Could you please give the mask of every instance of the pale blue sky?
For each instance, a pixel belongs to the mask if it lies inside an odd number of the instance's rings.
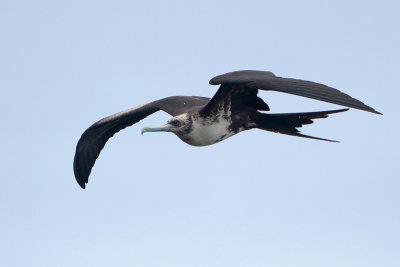
[[[7,1],[0,2],[0,111],[2,115],[0,174],[0,266],[17,266],[231,266],[400,266],[400,232],[399,117],[400,7],[398,1],[87,1]],[[170,95],[189,95],[212,96],[218,88],[207,83],[215,75],[241,69],[271,70],[275,75],[318,81],[340,89],[382,112],[384,117],[354,109],[303,128],[303,133],[342,141],[337,144],[256,131],[242,133],[216,145],[200,148],[188,146],[171,134],[140,134],[141,127],[162,125],[170,116],[157,114],[119,133],[107,143],[92,172],[87,190],[81,190],[73,176],[72,164],[76,143],[84,130],[102,117]],[[335,105],[283,94],[263,92],[262,96],[274,112],[312,111],[341,108]]]

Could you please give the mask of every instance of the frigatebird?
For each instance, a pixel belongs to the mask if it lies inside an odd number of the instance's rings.
[[[173,116],[164,126],[152,128],[146,127],[142,129],[142,133],[147,132],[172,132],[187,144],[194,146],[204,146],[211,145],[226,139],[242,131],[253,129],[259,129],[289,135],[334,142],[338,141],[304,135],[297,128],[313,123],[313,119],[327,118],[329,114],[347,111],[349,109],[343,109],[313,112],[270,114],[261,112],[270,110],[268,105],[257,95],[259,90],[282,92],[310,98],[378,114],[382,113],[338,90],[319,83],[297,79],[278,77],[268,71],[243,70],[231,72],[212,78],[209,83],[213,85],[221,85],[213,98],[194,96],[173,96],[154,101],[110,116],[100,120],[88,128],[82,135],[77,144],[73,166],[76,179],[79,185],[84,189],[96,160],[109,138],[119,131],[138,122],[148,116],[161,110]]]

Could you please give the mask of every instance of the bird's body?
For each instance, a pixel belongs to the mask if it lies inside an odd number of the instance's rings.
[[[214,144],[226,139],[232,136],[242,130],[237,131],[233,131],[230,127],[232,123],[229,112],[225,112],[221,111],[217,116],[210,118],[205,118],[198,115],[200,114],[185,114],[178,116],[179,119],[188,120],[191,124],[190,130],[184,133],[176,135],[184,142],[193,146],[205,146]]]
[[[181,96],[168,97],[125,111],[113,115],[103,119],[94,124],[83,133],[77,145],[74,161],[74,171],[76,179],[81,187],[84,188],[94,163],[108,139],[122,129],[135,123],[157,111],[162,110],[173,116],[163,127],[143,128],[141,132],[171,132],[178,136],[182,141],[193,146],[205,146],[214,144],[226,139],[242,131],[249,130],[254,128],[301,137],[330,141],[330,140],[301,134],[297,129],[303,125],[313,123],[312,119],[326,118],[330,114],[346,111],[347,109],[313,112],[273,114],[265,113],[270,108],[262,99],[257,96],[258,90],[270,90],[284,92],[380,114],[372,108],[336,89],[317,83],[307,81],[277,77],[272,72],[256,71],[237,71],[217,76],[211,80],[209,84],[222,84],[213,98]]]

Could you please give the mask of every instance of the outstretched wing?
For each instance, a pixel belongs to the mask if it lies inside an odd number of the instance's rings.
[[[219,84],[224,85],[241,85],[247,88],[265,90],[277,91],[301,96],[332,103],[380,114],[378,111],[356,99],[334,88],[322,84],[309,81],[288,78],[276,77],[272,72],[262,71],[245,70],[243,71],[236,71],[217,76],[210,80],[210,84],[215,85]],[[210,105],[214,102],[211,100]]]
[[[155,112],[162,110],[173,116],[179,115],[191,111],[198,110],[204,106],[209,102],[209,98],[201,97],[174,96],[155,101],[147,104],[124,111],[118,113],[105,118],[95,123],[84,132],[77,144],[73,166],[76,179],[79,185],[84,188],[95,162],[106,143],[114,134],[123,129],[136,123]]]

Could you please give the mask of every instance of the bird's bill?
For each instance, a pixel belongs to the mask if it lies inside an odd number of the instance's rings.
[[[169,124],[165,124],[164,126],[158,127],[144,127],[141,132],[142,136],[144,134],[142,133],[149,132],[171,132],[171,130],[173,127],[173,126]]]

